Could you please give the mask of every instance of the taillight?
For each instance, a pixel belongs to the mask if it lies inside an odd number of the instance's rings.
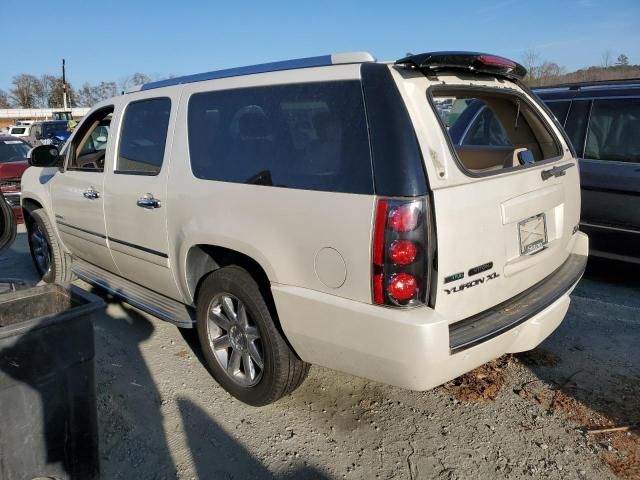
[[[426,198],[406,200],[381,198],[377,200],[373,236],[373,247],[372,256],[373,264],[372,277],[373,303],[383,305],[408,307],[424,304],[427,298],[429,277],[428,221]]]

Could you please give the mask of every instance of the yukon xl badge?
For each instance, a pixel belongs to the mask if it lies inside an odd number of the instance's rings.
[[[461,284],[449,289],[444,289],[448,295],[459,292],[465,289],[471,288],[480,284],[483,284],[500,276],[497,272],[493,272],[483,277]]]

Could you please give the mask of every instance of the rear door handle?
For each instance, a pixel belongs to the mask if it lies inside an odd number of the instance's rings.
[[[160,207],[160,201],[154,197],[152,193],[148,193],[141,197],[137,201],[137,206],[147,209],[154,209]]]
[[[83,192],[83,196],[88,199],[93,200],[97,199],[101,196],[99,192],[95,190],[93,186],[90,186],[88,189]]]
[[[543,170],[541,173],[542,180],[544,181],[552,177],[558,177],[566,175],[566,170],[575,165],[571,163],[566,165],[557,166],[547,170]]]

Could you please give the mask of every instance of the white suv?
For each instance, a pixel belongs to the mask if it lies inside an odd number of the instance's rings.
[[[89,112],[60,153],[49,145],[35,148],[23,182],[22,203],[35,264],[46,281],[70,282],[74,275],[180,327],[196,327],[212,375],[230,394],[251,405],[265,405],[293,391],[304,379],[312,363],[418,391],[435,387],[500,355],[534,348],[560,324],[569,307],[569,294],[585,270],[588,238],[578,230],[580,195],[576,158],[563,132],[548,110],[520,83],[524,68],[504,58],[477,53],[443,52],[408,56],[394,63],[379,63],[366,53],[338,54],[213,72],[145,84],[136,91],[99,103]],[[467,128],[465,121],[475,129],[463,144],[451,140],[449,130]]]

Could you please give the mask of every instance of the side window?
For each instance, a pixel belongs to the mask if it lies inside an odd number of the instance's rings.
[[[69,157],[67,167],[68,170],[75,170],[101,172],[104,170],[105,157],[111,119],[113,111],[113,107],[106,107],[95,112],[89,117],[84,120],[75,134],[72,145],[69,148]]]
[[[560,125],[564,125],[569,109],[570,101],[553,101],[547,103],[547,107],[551,110],[560,124]]]
[[[171,108],[171,100],[167,98],[155,98],[130,103],[126,108],[122,124],[121,134],[117,164],[115,173],[128,174],[157,175],[160,171],[163,161]]]
[[[583,156],[584,143],[588,118],[591,105],[591,100],[574,100],[571,104],[564,127],[567,134],[579,157]]]
[[[467,146],[512,146],[510,141],[504,128],[496,116],[490,108],[485,105],[476,117],[463,139],[462,145]]]
[[[589,122],[584,158],[590,159],[607,160],[626,162],[640,162],[640,112],[640,98],[631,99],[595,100],[593,106]]]
[[[107,143],[108,139],[109,131],[110,120],[100,123],[92,132],[83,147],[81,154],[82,155],[93,152],[100,152],[106,150]]]
[[[372,169],[361,84],[357,81],[330,82],[271,86],[199,93],[192,95],[189,102],[188,123],[189,147],[192,171],[196,177],[203,179],[315,190],[371,194],[373,190]]]

